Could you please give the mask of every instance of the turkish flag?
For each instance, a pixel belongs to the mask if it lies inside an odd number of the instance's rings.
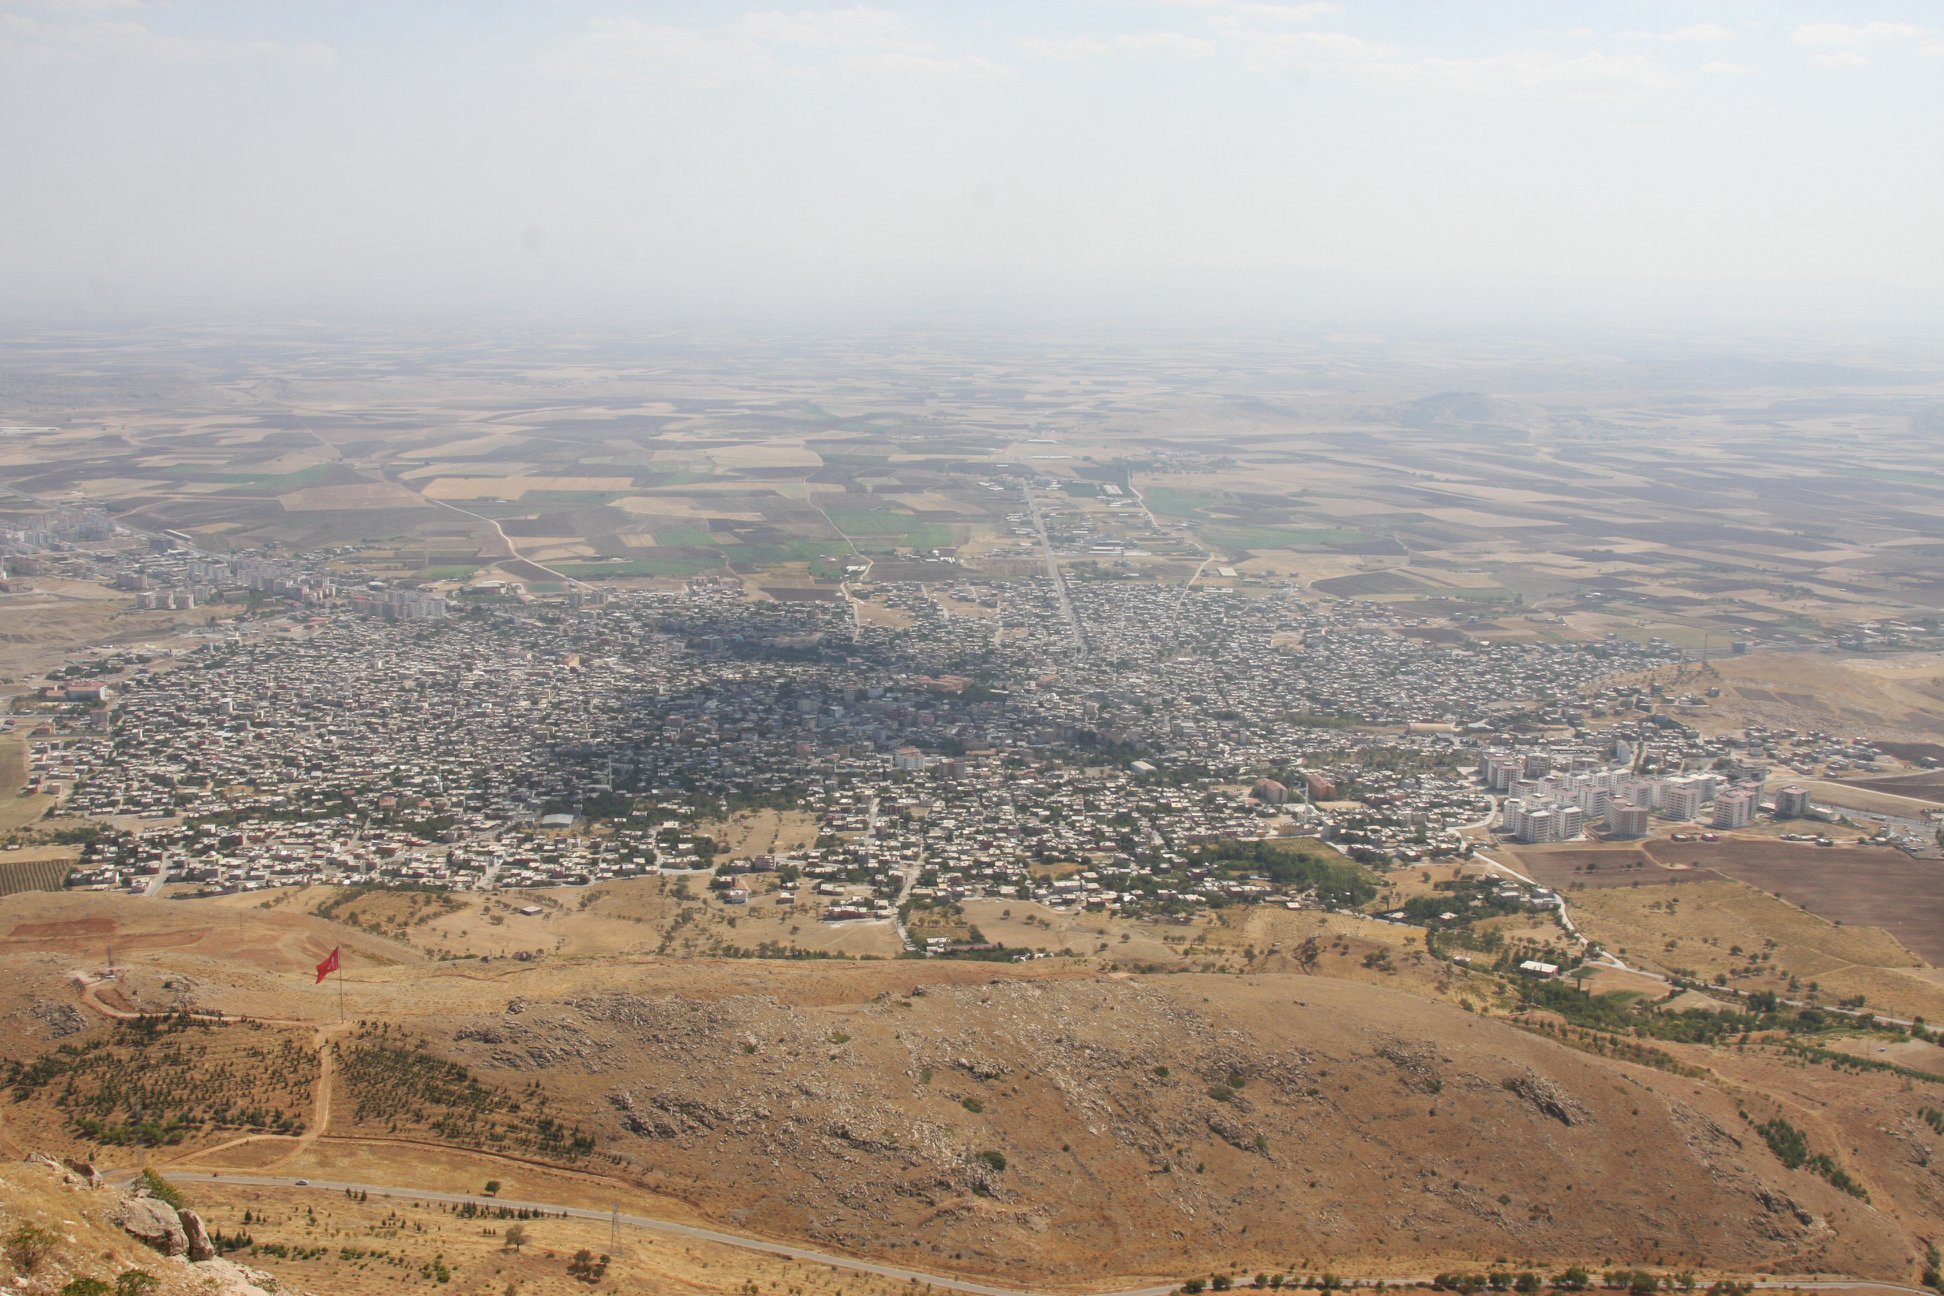
[[[334,948],[328,957],[316,966],[316,980],[321,983],[329,974],[338,970],[340,966],[339,948]]]

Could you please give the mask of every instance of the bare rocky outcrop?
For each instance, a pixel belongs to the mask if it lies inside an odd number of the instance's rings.
[[[1587,1110],[1557,1085],[1535,1072],[1529,1072],[1524,1075],[1506,1079],[1503,1083],[1506,1090],[1523,1100],[1537,1111],[1570,1127],[1583,1123],[1590,1118]]]
[[[31,1008],[32,1014],[45,1024],[50,1037],[58,1039],[79,1033],[87,1028],[87,1020],[72,1004],[37,998]]]
[[[64,1158],[62,1163],[68,1170],[81,1177],[91,1189],[104,1186],[105,1181],[95,1166],[91,1163],[70,1158]]]
[[[185,1235],[187,1256],[191,1262],[205,1262],[216,1258],[217,1252],[198,1214],[194,1210],[180,1209],[177,1213]]]
[[[180,1256],[188,1252],[188,1237],[177,1211],[167,1203],[153,1197],[132,1196],[124,1199],[114,1214],[114,1223],[136,1239],[165,1255]]]
[[[219,1255],[203,1221],[194,1210],[178,1209],[140,1189],[128,1194],[114,1189],[89,1164],[32,1152],[17,1166],[0,1165],[0,1213],[32,1223],[60,1239],[42,1262],[33,1283],[21,1291],[59,1291],[65,1279],[97,1276],[101,1270],[141,1271],[156,1279],[155,1296],[276,1296],[293,1291],[268,1272],[240,1265]]]

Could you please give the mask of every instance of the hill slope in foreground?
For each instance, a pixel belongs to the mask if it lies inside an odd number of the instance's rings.
[[[0,1050],[28,1066],[0,1104],[0,1135],[13,1145],[183,1172],[217,1170],[474,1193],[491,1176],[508,1198],[600,1206],[1016,1286],[1108,1288],[1230,1267],[1412,1277],[1455,1268],[1631,1265],[1709,1273],[1847,1274],[1909,1283],[1944,1224],[1944,1185],[1926,1109],[1944,1108],[1944,1086],[1904,1074],[1833,1072],[1764,1049],[1674,1049],[1653,1069],[1569,1048],[1544,1034],[1387,987],[1295,975],[1112,975],[1052,960],[1034,965],[553,959],[537,964],[420,961],[405,948],[303,915],[80,896],[11,897],[0,915]],[[1784,1164],[1755,1126],[1781,1117],[1853,1184]],[[311,963],[345,945],[351,1022],[338,1026],[336,993],[311,984]],[[244,1206],[239,1186],[196,1184],[212,1228],[231,1229]],[[129,1015],[185,1006],[257,1019],[252,1023],[130,1022]],[[111,983],[77,979],[110,939],[122,970]],[[481,1270],[455,1290],[489,1289]]]

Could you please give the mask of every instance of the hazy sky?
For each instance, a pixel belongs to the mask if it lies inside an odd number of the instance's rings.
[[[1567,296],[1582,280],[1652,293],[1663,281],[1720,282],[1787,299],[1803,281],[1911,300],[1944,298],[1944,4],[1934,0],[1334,0],[1058,0],[854,5],[357,0],[0,0],[0,293],[17,304],[184,295],[447,294],[484,299],[703,296],[745,301],[1060,291],[1164,283],[1255,289],[1288,282],[1519,283]]]

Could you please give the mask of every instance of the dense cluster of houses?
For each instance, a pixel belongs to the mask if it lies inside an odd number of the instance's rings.
[[[810,811],[822,825],[814,845],[769,861],[825,917],[887,918],[906,905],[991,896],[1121,912],[1184,912],[1207,904],[1304,902],[1303,888],[1197,861],[1207,845],[1275,836],[1316,837],[1377,866],[1466,853],[1459,830],[1489,821],[1492,802],[1468,773],[1500,717],[1667,656],[1639,644],[1447,646],[1397,633],[1380,608],[1305,600],[1288,588],[1254,596],[1109,579],[1071,582],[1089,651],[1077,655],[1046,578],[985,585],[953,572],[940,582],[868,585],[857,592],[900,614],[894,621],[860,617],[842,600],[751,601],[732,583],[701,580],[682,592],[625,594],[577,608],[492,602],[439,621],[363,617],[293,605],[289,615],[211,631],[201,648],[103,674],[112,698],[93,725],[46,723],[31,749],[36,778],[63,785],[69,809],[116,826],[91,848],[79,884],[157,889],[166,882],[220,890],[368,878],[459,887],[564,885],[677,869],[710,869],[718,881],[757,866],[723,857],[699,826],[751,805]]]

